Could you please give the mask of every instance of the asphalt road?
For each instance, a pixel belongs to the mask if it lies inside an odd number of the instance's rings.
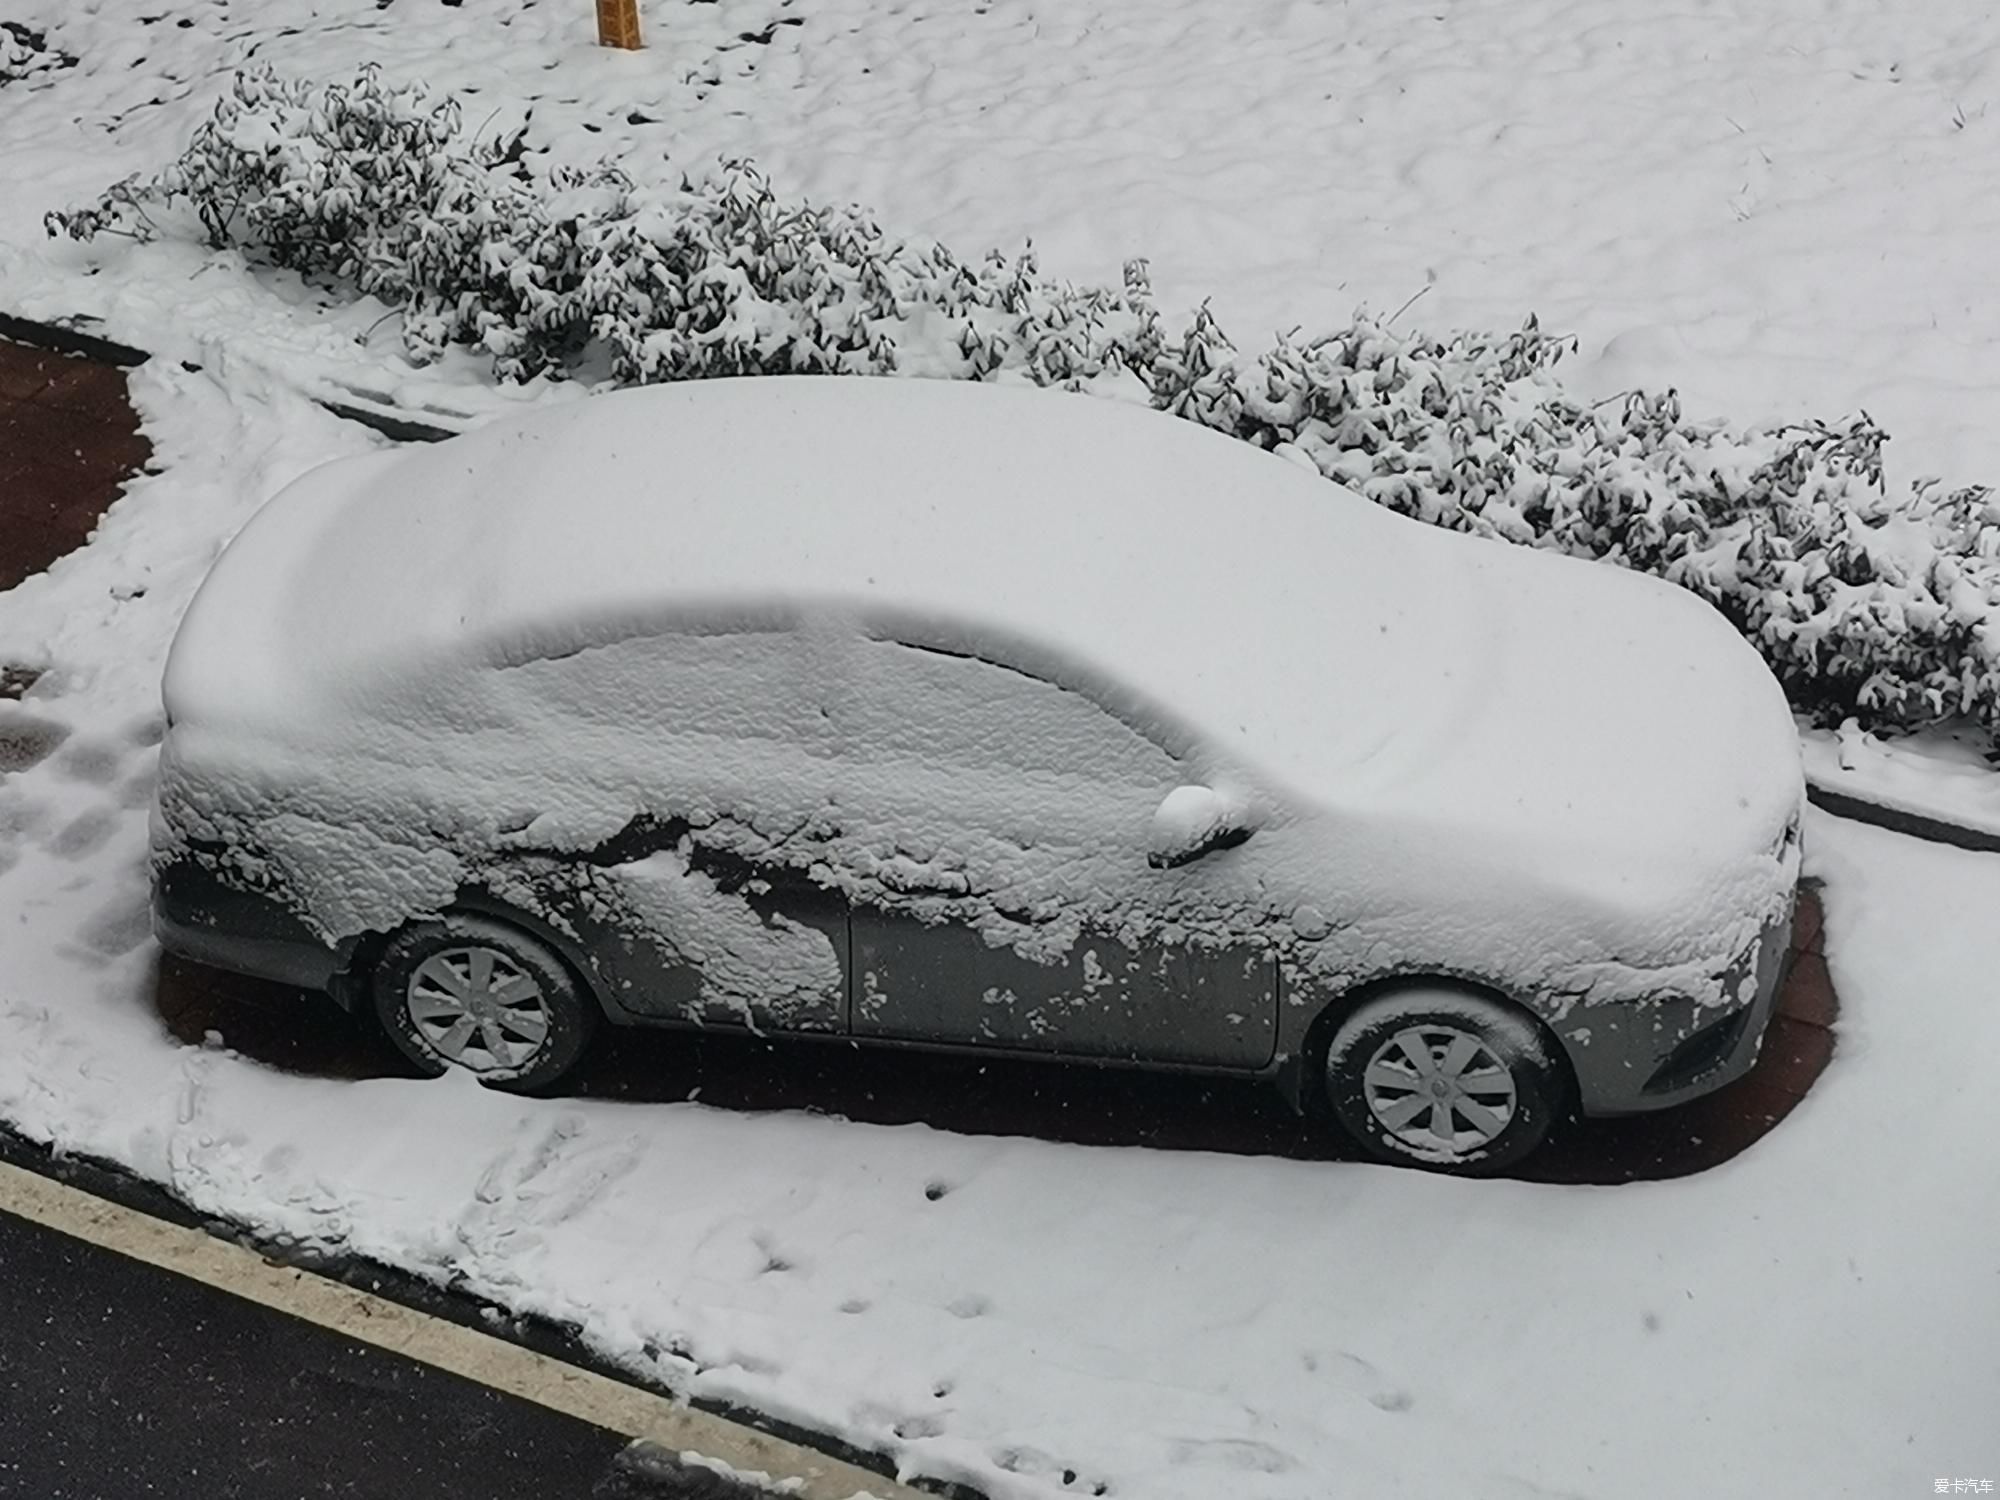
[[[0,1210],[0,1500],[376,1500],[492,1500],[516,1496],[583,1500],[616,1492],[612,1474],[626,1439],[580,1420],[388,1352]]]

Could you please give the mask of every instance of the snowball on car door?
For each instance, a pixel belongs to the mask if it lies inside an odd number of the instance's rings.
[[[1531,1152],[1561,1115],[1653,1110],[1715,1089],[1752,1065],[1777,988],[1797,876],[1801,770],[1786,703],[1761,661],[1704,602],[1649,577],[1423,527],[1252,447],[1157,413],[1058,393],[909,379],[757,378],[631,390],[493,425],[446,443],[332,463],[297,481],[250,521],[201,587],[172,649],[154,850],[156,927],[165,946],[195,959],[334,993],[428,1072],[457,1067],[518,1090],[556,1085],[603,1023],[718,1028],[1269,1077],[1299,1106],[1323,1102],[1375,1155],[1456,1170],[1495,1170]]]

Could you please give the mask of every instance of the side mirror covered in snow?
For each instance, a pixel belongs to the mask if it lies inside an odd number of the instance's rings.
[[[1242,798],[1207,786],[1186,785],[1175,788],[1164,798],[1153,816],[1148,861],[1153,868],[1171,868],[1184,865],[1215,851],[1243,844],[1254,831],[1249,804]]]

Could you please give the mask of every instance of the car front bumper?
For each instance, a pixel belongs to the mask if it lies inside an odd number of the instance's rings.
[[[1725,974],[1725,992],[1749,997],[1734,1006],[1702,1006],[1682,996],[1622,1007],[1615,1022],[1600,1008],[1583,1007],[1556,1031],[1572,1063],[1583,1113],[1595,1116],[1634,1114],[1666,1108],[1709,1094],[1744,1076],[1756,1063],[1790,964],[1795,897]]]

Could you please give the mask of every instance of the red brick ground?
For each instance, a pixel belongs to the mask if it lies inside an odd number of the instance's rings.
[[[52,354],[0,339],[0,526],[0,590],[11,588],[84,542],[124,481],[146,463],[152,453],[127,398],[124,371],[79,357]]]
[[[1327,1128],[1295,1119],[1262,1085],[868,1051],[841,1045],[773,1045],[742,1038],[620,1031],[604,1036],[575,1084],[582,1095],[640,1101],[691,1098],[736,1109],[805,1109],[884,1123],[924,1121],[944,1130],[1337,1160],[1352,1154]],[[117,368],[0,341],[0,589],[8,588],[83,543],[126,479],[150,458]],[[1808,891],[1794,933],[1796,957],[1760,1059],[1750,1076],[1706,1099],[1656,1115],[1582,1124],[1551,1144],[1521,1175],[1546,1182],[1613,1183],[1687,1175],[1729,1160],[1780,1124],[1820,1074],[1833,1052],[1837,1004],[1820,951],[1820,904]],[[386,1046],[323,999],[165,959],[159,971],[156,1001],[164,1025],[190,1043],[214,1034],[250,1057],[290,1071],[357,1078],[403,1071]],[[0,696],[19,696],[28,679],[0,661]]]

